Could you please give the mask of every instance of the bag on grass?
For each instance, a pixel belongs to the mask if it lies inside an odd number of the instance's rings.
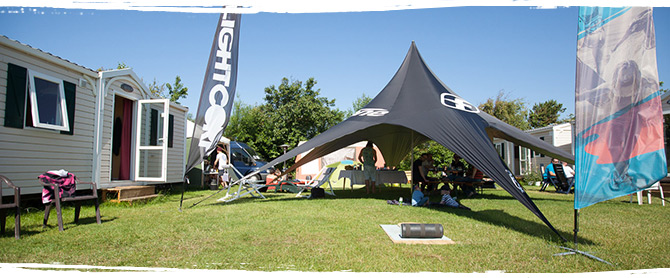
[[[321,198],[325,197],[325,193],[324,189],[320,188],[312,188],[310,198]]]

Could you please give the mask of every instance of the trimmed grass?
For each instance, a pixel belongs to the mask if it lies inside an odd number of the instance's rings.
[[[159,267],[190,269],[238,269],[268,271],[296,270],[305,271],[406,272],[483,272],[489,270],[502,270],[506,272],[578,272],[662,268],[670,267],[670,235],[669,231],[670,207],[662,207],[657,197],[651,205],[640,206],[624,197],[600,203],[580,210],[579,248],[611,262],[612,266],[581,256],[552,256],[563,251],[558,245],[572,247],[573,211],[572,195],[536,191],[537,187],[528,188],[530,196],[550,221],[570,242],[564,243],[534,215],[502,189],[488,189],[478,197],[460,200],[473,211],[442,208],[438,209],[392,206],[385,203],[387,199],[410,198],[410,189],[406,184],[404,188],[389,187],[373,195],[366,195],[364,189],[334,191],[338,196],[315,200],[295,198],[289,193],[264,193],[267,199],[248,197],[229,203],[215,203],[222,193],[194,207],[188,208],[214,191],[186,191],[183,213],[178,211],[180,194],[168,194],[144,204],[129,205],[106,203],[101,206],[103,225],[96,225],[93,206],[82,208],[79,226],[72,223],[74,207],[66,206],[64,210],[65,231],[59,233],[53,211],[48,229],[41,229],[43,208],[22,210],[22,240],[13,239],[13,217],[7,216],[7,232],[0,239],[0,261],[7,263],[53,263],[110,266]],[[393,244],[379,225],[402,222],[439,223],[444,226],[446,236],[458,243],[453,245],[415,245]],[[433,202],[440,200],[438,195],[431,197]]]

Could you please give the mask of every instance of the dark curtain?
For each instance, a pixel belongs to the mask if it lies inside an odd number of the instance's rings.
[[[132,118],[132,114],[133,102],[127,99],[123,99],[123,121],[121,133],[120,161],[119,178],[121,180],[130,180],[131,149],[132,125],[133,127]]]

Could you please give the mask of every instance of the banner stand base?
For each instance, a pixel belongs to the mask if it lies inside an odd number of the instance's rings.
[[[579,218],[579,209],[574,209],[574,231],[573,229],[574,235],[574,248],[570,248],[561,246],[556,246],[569,252],[554,254],[554,256],[558,256],[573,255],[580,254],[590,258],[607,264],[612,266],[612,264],[602,259],[592,255],[587,252],[580,251],[577,247],[578,245]]]
[[[609,265],[613,265],[612,264],[600,258],[590,254],[591,253],[581,251],[576,249],[561,246],[557,246],[560,248],[568,251],[569,252],[557,253],[559,254],[554,254],[554,256],[558,256],[573,255],[580,254],[590,258],[601,262]]]

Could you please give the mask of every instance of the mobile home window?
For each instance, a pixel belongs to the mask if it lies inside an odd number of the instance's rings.
[[[61,134],[74,135],[74,124],[76,93],[76,85],[72,83],[49,76],[8,62],[4,126],[21,129],[28,126],[59,130]]]
[[[69,131],[68,114],[62,80],[31,70],[29,70],[29,99],[30,99],[32,123],[36,127],[65,131]]]

